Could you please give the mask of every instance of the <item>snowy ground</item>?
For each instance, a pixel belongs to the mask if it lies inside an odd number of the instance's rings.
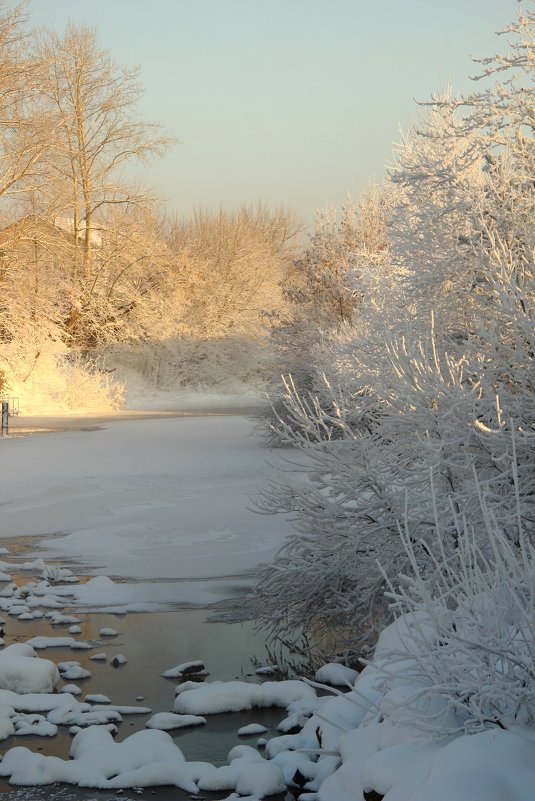
[[[83,427],[96,430],[71,430],[50,435],[6,439],[0,443],[4,472],[0,487],[1,537],[35,537],[36,550],[48,560],[73,561],[94,572],[122,580],[121,586],[101,583],[93,594],[88,587],[76,590],[81,604],[142,609],[162,608],[182,603],[210,603],[225,597],[251,581],[247,578],[258,564],[274,554],[291,528],[282,519],[255,514],[251,508],[258,487],[267,479],[269,453],[251,434],[251,422],[239,416],[205,416],[181,418],[129,419],[76,421]]]

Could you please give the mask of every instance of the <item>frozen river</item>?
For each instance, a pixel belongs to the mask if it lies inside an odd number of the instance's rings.
[[[120,633],[112,642],[103,644],[110,658],[104,663],[90,661],[92,653],[57,647],[39,654],[58,661],[77,658],[92,676],[82,682],[82,692],[105,692],[115,703],[132,704],[141,695],[153,712],[166,712],[172,707],[174,682],[160,678],[162,670],[181,662],[201,658],[210,670],[210,680],[254,679],[253,655],[265,659],[263,638],[254,631],[251,623],[228,625],[209,621],[209,611],[184,607],[209,606],[239,594],[252,584],[257,564],[272,557],[291,527],[284,520],[251,511],[258,488],[268,480],[271,470],[267,460],[278,460],[252,435],[252,424],[242,415],[173,416],[164,415],[16,420],[11,436],[0,441],[0,545],[9,551],[0,570],[12,572],[18,585],[34,578],[40,569],[32,560],[44,559],[47,564],[67,567],[89,579],[79,584],[53,585],[55,597],[64,597],[66,608],[80,617],[80,637],[97,642],[100,626],[117,627]],[[273,737],[282,714],[279,709],[211,716],[202,730],[177,730],[172,737],[188,759],[224,764],[230,748],[243,741],[236,733],[240,726],[259,721]],[[0,780],[0,794],[14,801],[46,801],[50,798],[83,801],[96,797],[91,791],[63,786],[15,790]],[[66,635],[66,628],[54,628],[46,618],[25,621],[9,617],[6,627],[6,646],[32,637]],[[10,738],[2,742],[3,750],[19,744],[66,760],[72,738],[64,726],[55,738]],[[150,714],[137,714],[122,724],[117,741],[144,729]],[[128,663],[116,672],[108,663],[115,652],[127,653]],[[160,800],[169,798],[169,788],[145,790]],[[51,432],[44,435],[16,436],[25,428]],[[172,797],[178,799],[190,797],[173,788]],[[18,575],[13,563],[29,563]],[[125,616],[127,611],[152,613]]]
[[[97,592],[82,587],[74,590],[83,606],[112,608],[120,607],[133,611],[165,609],[184,604],[212,604],[248,586],[257,564],[273,557],[291,526],[281,518],[256,514],[252,509],[258,488],[268,480],[271,470],[267,460],[277,459],[252,434],[252,423],[243,416],[206,416],[104,419],[90,418],[74,422],[81,430],[65,430],[45,435],[7,438],[0,443],[2,479],[0,486],[0,537],[24,539],[31,553],[61,564],[76,564],[76,570],[111,577],[116,583],[100,584]],[[61,426],[61,421],[31,421],[38,426]]]

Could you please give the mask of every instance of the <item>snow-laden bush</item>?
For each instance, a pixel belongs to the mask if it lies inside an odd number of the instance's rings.
[[[264,569],[252,601],[255,616],[275,632],[302,628],[322,633],[341,626],[351,631],[355,648],[372,639],[389,617],[383,599],[384,580],[376,564],[379,559],[388,575],[397,575],[408,559],[397,529],[402,520],[413,543],[419,569],[425,572],[437,537],[437,517],[447,558],[459,550],[458,516],[461,509],[484,557],[491,558],[478,485],[484,489],[486,506],[514,547],[519,547],[518,519],[528,542],[535,538],[535,371],[535,195],[533,177],[535,158],[531,106],[516,96],[512,80],[490,92],[465,99],[465,117],[459,114],[463,102],[435,98],[428,127],[408,141],[393,176],[401,192],[391,198],[388,254],[381,264],[360,272],[364,293],[349,325],[330,329],[309,351],[315,362],[306,368],[316,379],[311,391],[303,392],[299,381],[288,381],[276,427],[283,440],[298,449],[299,475],[295,481],[293,465],[264,490],[262,511],[291,515],[295,530],[273,563]],[[533,14],[507,29],[518,38],[512,58],[488,60],[489,73],[517,67],[533,77]],[[480,114],[496,98],[504,100],[498,116]],[[511,491],[518,475],[519,504]],[[370,277],[383,279],[380,287]]]
[[[481,546],[483,539],[461,514],[457,516],[458,549],[451,555],[438,518],[436,540],[429,554],[431,569],[421,570],[415,544],[406,530],[400,533],[412,571],[397,579],[389,594],[396,612],[403,615],[397,628],[398,642],[380,642],[375,663],[383,677],[382,713],[394,720],[440,736],[463,732],[468,733],[495,726],[506,729],[535,725],[535,550],[523,532],[519,512],[517,542],[512,543],[489,507],[480,487],[485,547]],[[512,491],[519,509],[521,505],[519,492]]]
[[[432,328],[426,336],[412,335],[410,329],[396,339],[392,333],[383,343],[382,368],[366,387],[356,381],[353,394],[340,394],[326,384],[324,392],[331,391],[331,401],[326,407],[316,398],[302,398],[291,383],[287,384],[286,406],[288,421],[280,420],[280,432],[299,452],[262,493],[261,511],[290,515],[295,529],[272,564],[262,570],[252,601],[255,616],[275,633],[289,629],[314,629],[318,635],[338,627],[350,629],[354,646],[373,639],[389,617],[382,599],[384,581],[376,563],[380,560],[389,575],[395,575],[407,561],[397,526],[403,520],[412,539],[422,544],[417,549],[418,563],[424,570],[437,535],[435,519],[439,514],[445,550],[449,556],[458,550],[458,514],[461,507],[469,525],[475,527],[482,550],[488,548],[474,470],[485,488],[488,508],[495,514],[512,542],[518,541],[517,514],[528,537],[533,535],[535,512],[533,465],[535,410],[530,383],[532,376],[529,332],[522,338],[528,317],[534,325],[534,310],[529,306],[524,317],[503,330],[482,330],[459,355],[448,353],[449,337]],[[516,472],[521,476],[520,512],[510,492]],[[367,354],[358,348],[354,353],[356,375],[361,378]],[[508,282],[495,285],[505,304],[512,291]],[[513,359],[506,356],[510,336],[517,345]],[[492,360],[496,352],[505,354],[501,369]],[[431,471],[434,478],[434,494],[429,493]]]

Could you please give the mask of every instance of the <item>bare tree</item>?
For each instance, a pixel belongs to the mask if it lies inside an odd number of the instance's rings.
[[[282,286],[300,227],[293,215],[283,209],[272,211],[260,205],[255,207],[243,207],[237,211],[211,213],[201,210],[195,212],[192,220],[176,221],[170,235],[170,244],[176,255],[177,278],[183,282],[189,302],[189,322],[193,335],[201,338],[218,337],[235,334],[257,335],[265,313],[283,305]]]
[[[71,281],[75,286],[79,279],[91,280],[93,247],[99,240],[99,226],[105,211],[112,206],[144,205],[152,195],[141,188],[134,188],[124,180],[123,168],[131,161],[145,160],[154,155],[162,154],[175,140],[163,134],[159,126],[138,119],[137,104],[141,95],[137,69],[127,69],[116,64],[108,52],[99,46],[96,30],[85,27],[78,28],[70,24],[62,36],[50,30],[43,30],[36,40],[35,55],[39,65],[39,78],[42,103],[53,122],[56,135],[50,161],[50,170],[57,175],[64,192],[64,211],[71,223],[74,252]],[[72,319],[67,322],[72,331],[76,326],[76,309],[74,305]]]

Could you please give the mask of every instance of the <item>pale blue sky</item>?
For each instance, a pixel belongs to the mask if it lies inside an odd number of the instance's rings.
[[[145,93],[141,111],[148,120],[157,121],[182,141],[172,152],[145,172],[146,178],[168,199],[172,210],[186,215],[195,207],[230,207],[257,200],[294,209],[309,223],[316,209],[341,203],[349,191],[355,198],[370,181],[381,181],[400,127],[406,127],[417,113],[415,99],[424,100],[449,81],[458,92],[470,90],[469,76],[478,71],[469,58],[490,55],[505,46],[504,37],[497,38],[493,32],[504,27],[516,16],[517,0],[87,0],[30,0],[30,21],[62,30],[67,21],[98,27],[101,40],[120,64],[140,66]]]

